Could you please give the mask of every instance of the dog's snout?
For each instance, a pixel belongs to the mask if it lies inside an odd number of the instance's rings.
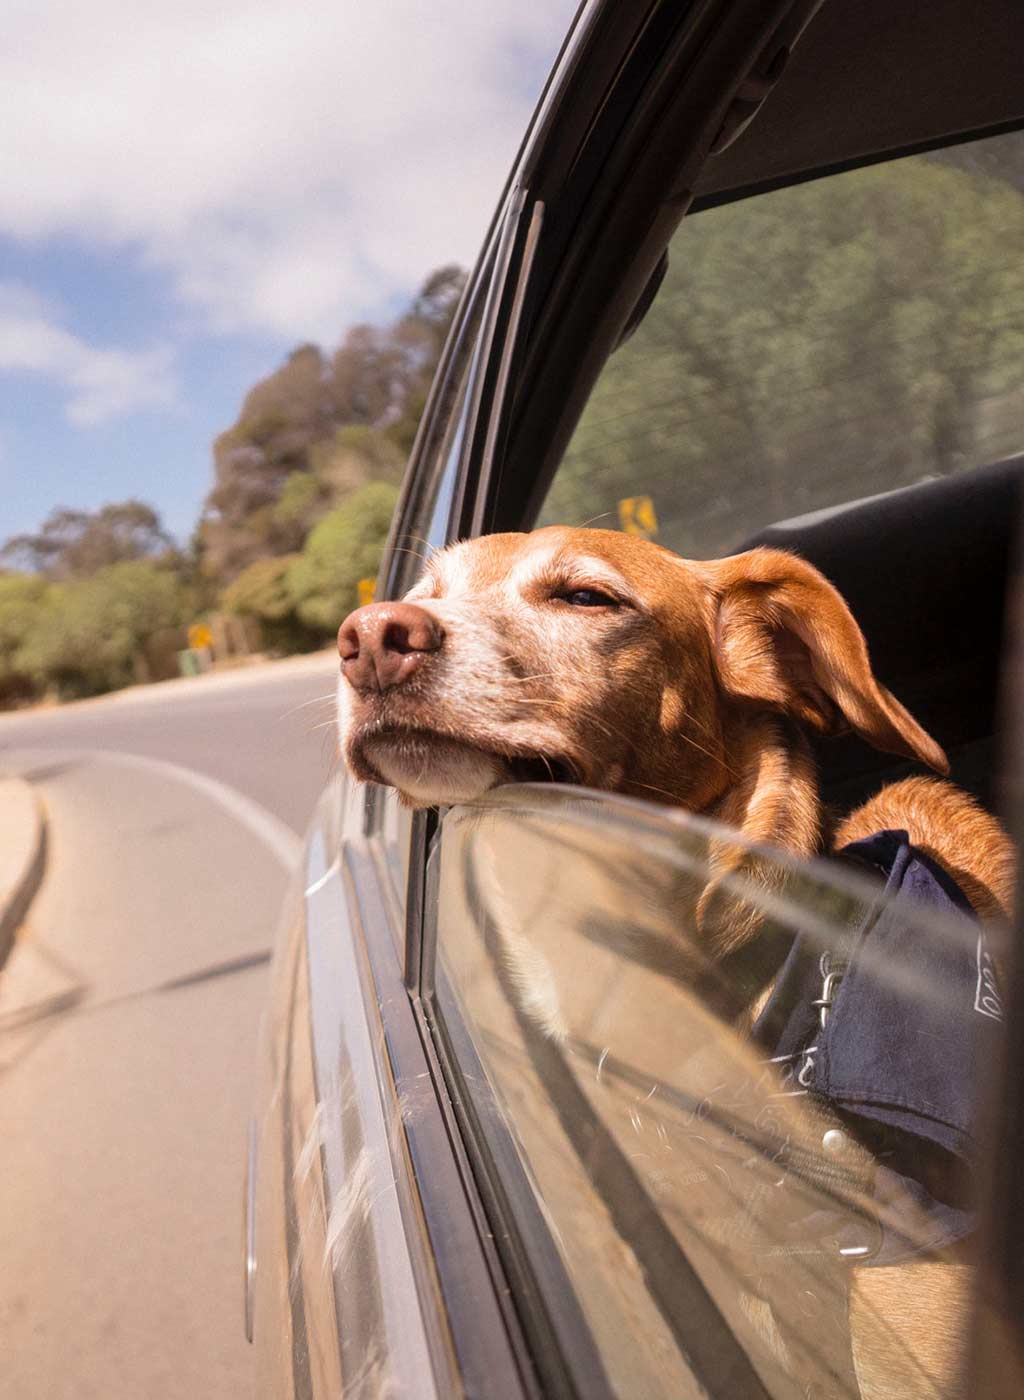
[[[377,603],[358,608],[347,617],[339,629],[338,642],[342,673],[358,692],[380,691],[403,684],[421,664],[426,656],[439,650],[444,640],[444,629],[426,610],[411,603]]]

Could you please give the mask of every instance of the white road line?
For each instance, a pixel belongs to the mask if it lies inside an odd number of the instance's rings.
[[[213,778],[189,768],[160,759],[105,749],[49,748],[44,749],[27,746],[23,749],[13,749],[5,756],[19,759],[30,754],[51,762],[73,758],[106,761],[137,770],[146,771],[188,785],[225,810],[266,845],[289,873],[297,868],[304,843],[283,821],[265,808],[240,792]]]
[[[299,837],[281,820],[261,805],[217,780],[186,767],[163,760],[107,750],[89,750],[89,756],[111,761],[120,765],[154,772],[191,786],[227,811],[262,841],[270,849],[289,872],[298,866],[303,844]]]

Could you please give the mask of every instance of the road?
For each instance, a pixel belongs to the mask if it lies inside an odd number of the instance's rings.
[[[48,814],[49,842],[45,877],[0,979],[0,1118],[4,1138],[0,1225],[0,1400],[233,1400],[252,1392],[252,1353],[242,1333],[241,1205],[246,1125],[255,1087],[257,1029],[266,983],[266,956],[302,831],[331,765],[330,697],[338,663],[325,656],[160,687],[51,711],[0,717],[0,771],[26,776],[42,797]]]

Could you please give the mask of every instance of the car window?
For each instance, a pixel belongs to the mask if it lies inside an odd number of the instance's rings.
[[[698,213],[684,220],[668,249],[668,273],[637,332],[607,362],[548,492],[538,523],[591,524],[646,534],[685,556],[709,558],[734,552],[771,523],[807,519],[852,502],[1001,461],[1024,448],[1024,145],[1018,132],[829,176]]]
[[[389,595],[400,598],[416,581],[431,551],[445,546],[460,468],[474,375],[478,368],[480,334],[490,273],[488,264],[470,292],[465,314],[435,403],[431,405],[424,446],[418,457],[417,474],[427,482],[426,488],[410,505],[394,543],[390,570],[387,566]],[[376,787],[368,796],[366,824],[371,840],[383,856],[400,909],[404,909],[408,885],[412,813],[401,807],[394,789]]]
[[[853,1354],[884,1358],[887,1394],[915,1393],[920,1372],[958,1364],[966,1315],[949,1305],[937,1340],[928,1296],[902,1268],[950,1264],[973,1227],[972,1119],[953,1103],[965,1081],[936,1097],[936,1074],[958,1057],[984,1064],[993,1051],[1002,1013],[991,964],[998,936],[938,902],[926,909],[839,862],[799,864],[742,846],[735,835],[686,814],[618,799],[521,786],[444,815],[436,851],[437,1002],[487,1175],[497,1180],[494,1229],[531,1276],[520,1292],[541,1291],[564,1349],[594,1348],[588,1393],[638,1399],[700,1395],[857,1395]],[[705,895],[711,879],[749,928],[756,926],[766,966],[789,968],[767,1006],[760,991],[763,968],[708,960]],[[794,1041],[789,1028],[802,996],[807,1024]],[[892,1287],[901,1292],[902,1322],[891,1315]],[[724,849],[732,851],[731,871],[722,879]]]
[[[502,300],[515,291],[522,276],[523,253],[518,236],[529,224],[531,215],[521,190],[512,188],[491,232],[491,240],[472,281],[436,398],[429,407],[422,450],[417,453],[412,470],[413,484],[422,479],[427,487],[409,501],[384,569],[389,597],[401,597],[414,584],[432,551],[445,547],[457,526],[454,518],[471,448],[470,437],[479,409]],[[383,788],[368,798],[367,829],[386,860],[400,904],[404,907],[408,884],[412,835],[411,815],[399,805],[395,791]]]
[[[389,593],[400,598],[416,580],[431,549],[442,547],[447,538],[448,520],[458,477],[475,366],[492,258],[467,293],[467,302],[455,340],[434,400],[428,406],[430,417],[424,427],[424,443],[416,455],[415,480],[425,482],[425,488],[409,500],[396,540],[390,561]]]

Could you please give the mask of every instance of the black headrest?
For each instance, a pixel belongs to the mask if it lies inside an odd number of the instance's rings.
[[[992,735],[995,729],[1006,590],[1016,548],[1024,459],[1023,455],[978,469],[765,528],[745,542],[744,549],[760,545],[793,551],[815,565],[843,594],[866,636],[875,673],[948,751]],[[847,745],[833,753],[822,749],[827,777],[842,778],[844,768],[865,762],[864,749]],[[878,754],[872,768],[886,761]]]

